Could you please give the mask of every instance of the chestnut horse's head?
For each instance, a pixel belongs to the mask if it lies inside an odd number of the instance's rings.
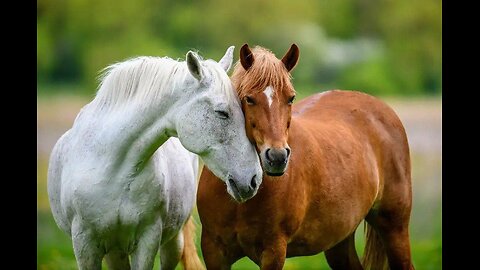
[[[295,67],[299,57],[299,49],[294,43],[280,61],[273,53],[261,47],[255,47],[252,51],[246,43],[240,50],[240,64],[236,64],[232,77],[233,83],[238,92],[245,117],[247,136],[255,145],[260,157],[263,169],[269,176],[281,176],[286,171],[291,151],[287,141],[291,118],[291,107],[296,94],[291,81],[290,71]]]

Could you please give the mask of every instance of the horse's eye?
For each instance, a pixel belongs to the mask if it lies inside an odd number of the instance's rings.
[[[295,98],[295,96],[293,96],[288,100],[288,104],[293,104],[293,102]]]
[[[229,118],[229,114],[225,111],[217,110],[214,111],[218,114],[219,117],[223,119],[227,119]]]
[[[247,104],[252,105],[256,104],[255,103],[255,102],[252,97],[248,96],[247,95],[245,99],[247,103]]]

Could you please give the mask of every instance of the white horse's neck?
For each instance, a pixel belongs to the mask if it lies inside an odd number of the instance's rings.
[[[128,170],[131,175],[140,172],[143,168],[145,164],[159,147],[171,136],[176,136],[174,115],[172,111],[177,101],[170,99],[165,99],[156,106],[147,108],[140,108],[133,106],[113,117],[106,117],[103,121],[113,121],[105,126],[112,126],[102,132],[109,133],[110,140],[104,142],[108,145],[109,149],[116,149],[114,152],[120,153],[116,156],[118,165]]]
[[[101,106],[107,102],[102,95],[97,94],[96,99],[86,106],[77,119],[75,125],[84,132],[93,133],[88,136],[89,140],[85,142],[94,148],[107,149],[108,156],[103,157],[110,159],[111,169],[120,173],[133,176],[141,171],[157,149],[171,136],[176,136],[176,110],[192,99],[191,92],[182,90],[186,76],[184,72],[176,72],[164,78],[166,80],[158,84],[163,89],[156,89],[164,94],[154,94],[151,100],[127,102],[116,106]],[[140,94],[146,89],[134,89]],[[126,89],[110,89],[114,91],[121,91]]]

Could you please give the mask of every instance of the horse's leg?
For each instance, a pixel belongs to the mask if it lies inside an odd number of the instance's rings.
[[[388,260],[389,265],[392,270],[399,269],[414,269],[411,259],[411,254],[408,228],[412,206],[412,194],[411,179],[410,162],[407,150],[403,156],[393,156],[391,162],[385,163],[390,165],[385,170],[385,178],[382,198],[378,205],[378,209],[372,213],[370,222],[379,234],[384,246]],[[368,215],[366,220],[370,219],[370,215]]]
[[[392,270],[399,269],[414,269],[411,259],[410,243],[408,230],[411,208],[411,191],[409,183],[406,179],[401,179],[404,181],[396,181],[390,180],[388,183],[386,179],[383,197],[377,208],[369,213],[366,218],[367,221],[379,235],[381,240],[381,245],[384,246],[389,265]]]
[[[387,256],[390,269],[393,270],[399,269],[406,270],[414,269],[411,261],[411,257],[408,228],[408,220],[400,220],[396,218],[394,213],[387,213],[380,210],[379,214],[373,217],[368,217],[367,220],[379,234]]]
[[[232,263],[230,263],[226,255],[227,251],[227,247],[226,247],[217,241],[214,241],[212,237],[204,230],[202,230],[201,243],[202,251],[205,263],[207,269],[212,270],[230,270]]]
[[[384,244],[386,248],[386,251],[389,263],[390,269],[394,270],[397,269],[405,269],[410,270],[414,269],[413,265],[411,261],[411,254],[410,249],[408,228],[404,227],[404,228],[384,230],[381,235],[384,240]]]
[[[74,218],[72,224],[72,230],[71,228],[73,247],[75,256],[77,261],[78,267],[81,270],[101,270],[104,252],[99,243],[89,229],[84,228],[80,223],[77,218]]]
[[[353,269],[351,270],[359,269],[359,270],[363,269],[357,254],[355,247],[354,237],[355,235],[355,231],[349,236],[340,242],[330,249],[324,252],[328,263],[331,268],[335,270],[338,269]]]
[[[177,236],[174,237],[166,243],[160,247],[160,253],[161,269],[166,270],[175,269],[181,257],[183,251],[184,239],[182,231],[180,231]]]
[[[158,252],[159,246],[161,239],[161,226],[157,224],[149,227],[144,230],[143,234],[139,237],[138,242],[136,248],[133,252],[131,257],[133,270],[150,270],[153,268],[155,256]]]
[[[261,261],[260,270],[279,270],[283,269],[286,257],[287,243],[286,239],[283,237],[276,237],[270,241],[264,243],[263,247],[264,249],[261,254]]]
[[[127,253],[118,251],[113,251],[106,254],[105,257],[108,267],[109,270],[129,270],[130,268],[129,257]]]

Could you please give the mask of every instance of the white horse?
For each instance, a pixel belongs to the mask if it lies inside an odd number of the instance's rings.
[[[232,64],[233,45],[218,63],[212,60],[202,60],[196,53],[188,51],[185,62],[179,62],[169,58],[141,57],[115,64],[107,68],[95,98],[80,111],[72,127],[58,140],[51,154],[48,173],[48,190],[50,203],[54,218],[59,227],[71,236],[76,259],[80,269],[101,269],[103,256],[111,269],[130,269],[129,254],[132,269],[152,269],[156,255],[160,249],[162,269],[174,269],[182,252],[183,237],[181,229],[190,215],[196,195],[196,175],[198,171],[198,163],[193,155],[184,150],[182,145],[188,150],[199,155],[207,167],[226,183],[227,190],[235,200],[242,202],[255,195],[262,181],[262,172],[256,151],[246,136],[243,115],[238,98],[226,73]],[[156,150],[171,137],[177,137],[180,141],[170,140],[161,150]]]

